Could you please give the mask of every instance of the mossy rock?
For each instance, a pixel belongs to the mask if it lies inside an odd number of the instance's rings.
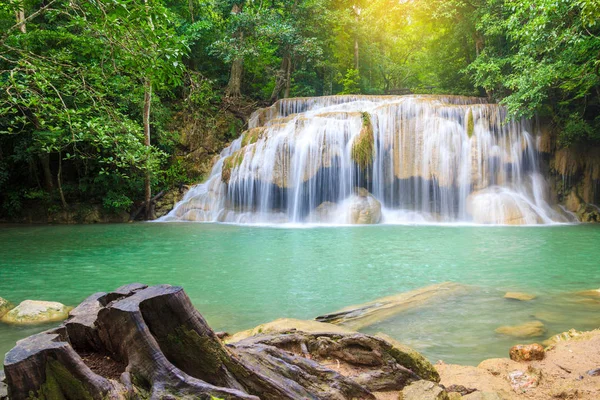
[[[8,301],[3,298],[0,297],[0,318],[3,316],[12,309],[15,307]]]
[[[423,379],[435,382],[439,382],[440,378],[439,374],[432,364],[422,355],[412,348],[401,343],[389,336],[383,333],[377,333],[375,337],[382,339],[389,343],[392,347],[391,355],[397,360],[399,364],[411,370]]]
[[[242,147],[244,147],[248,145],[256,143],[260,138],[262,138],[265,132],[265,128],[263,127],[257,127],[259,128],[254,128],[249,130],[244,133],[242,140]]]
[[[224,159],[222,169],[221,178],[223,182],[228,184],[230,180],[231,176],[232,169],[239,167],[241,165],[244,158],[244,149],[240,149]]]
[[[467,134],[470,139],[473,136],[474,132],[474,121],[473,112],[471,108],[470,108],[467,114],[466,129]]]
[[[362,112],[362,128],[358,136],[354,141],[352,145],[351,155],[352,159],[361,169],[365,169],[371,165],[372,165],[375,153],[374,134],[370,116],[367,112]]]
[[[5,314],[1,319],[2,322],[20,325],[37,324],[49,322],[61,321],[66,319],[72,307],[68,307],[63,304],[56,302],[41,301],[25,300]]]

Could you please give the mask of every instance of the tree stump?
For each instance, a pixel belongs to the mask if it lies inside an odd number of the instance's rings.
[[[361,334],[307,333],[294,331],[277,335],[258,335],[226,347],[194,307],[182,288],[165,285],[149,287],[139,284],[131,284],[109,293],[99,293],[92,295],[71,312],[69,319],[59,327],[21,340],[5,357],[5,370],[10,400],[31,399],[173,399],[177,398],[214,399],[374,399],[373,390],[399,390],[409,383],[421,378],[401,363],[385,340]]]

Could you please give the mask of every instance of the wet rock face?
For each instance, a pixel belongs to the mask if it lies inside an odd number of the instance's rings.
[[[349,222],[352,224],[378,224],[381,220],[381,203],[371,194],[365,188],[359,188],[356,194],[350,198],[349,213]]]
[[[511,348],[509,352],[510,358],[511,360],[519,362],[522,361],[526,361],[543,360],[545,356],[545,352],[544,347],[536,343],[537,344],[520,345],[516,345]]]
[[[335,333],[310,333],[293,330],[269,335],[259,334],[225,346],[194,307],[182,288],[165,285],[149,287],[139,284],[131,284],[109,293],[99,293],[92,295],[70,313],[70,318],[59,327],[22,340],[7,354],[4,364],[10,400],[34,399],[99,399],[177,398],[270,400],[307,398],[316,399],[375,399],[374,391],[399,391],[409,384],[423,379],[390,343],[380,338],[342,330]]]
[[[59,321],[66,319],[71,308],[57,302],[41,301],[25,300],[16,307],[7,312],[1,319],[1,321],[6,323],[23,325]]]

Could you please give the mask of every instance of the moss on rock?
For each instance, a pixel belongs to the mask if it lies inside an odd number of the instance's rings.
[[[468,137],[470,138],[473,136],[474,132],[474,121],[473,112],[471,108],[470,108],[467,114],[466,129]]]
[[[256,143],[260,138],[262,138],[266,128],[260,127],[256,128],[254,128],[249,130],[244,133],[242,140],[242,147],[244,147],[248,145]]]
[[[229,156],[223,160],[223,164],[222,169],[221,178],[223,182],[228,184],[230,180],[231,176],[231,171],[235,168],[240,166],[244,158],[243,153],[244,155],[244,149],[240,149]]]
[[[373,163],[375,149],[374,140],[374,134],[370,116],[367,112],[362,112],[362,128],[358,137],[353,141],[351,155],[352,159],[361,169],[365,169]]]

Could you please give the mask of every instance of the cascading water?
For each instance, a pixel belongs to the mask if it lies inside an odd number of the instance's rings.
[[[529,120],[512,121],[506,119],[506,110],[499,105],[486,103],[484,99],[454,96],[337,96],[280,100],[271,107],[255,112],[250,119],[249,130],[222,152],[207,181],[192,188],[185,197],[162,221],[216,221],[242,223],[422,223],[459,222],[489,224],[545,224],[568,221],[559,209],[551,207],[545,181],[538,171],[537,144],[532,124]]]

